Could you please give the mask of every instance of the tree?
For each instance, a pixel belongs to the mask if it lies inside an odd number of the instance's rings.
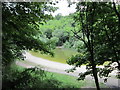
[[[69,40],[69,32],[62,30],[56,30],[52,33],[53,37],[55,37],[59,38],[58,43],[57,41],[57,46],[62,46],[65,42]]]
[[[50,53],[52,55],[51,49],[50,49],[48,44],[43,42],[39,40],[40,33],[41,33],[39,28],[39,24],[45,24],[43,23],[47,21],[46,20],[52,19],[52,16],[44,13],[44,10],[45,12],[47,7],[47,11],[50,11],[51,9],[50,7],[46,6],[47,5],[43,2],[38,2],[40,3],[34,2],[26,2],[28,3],[22,2],[13,2],[15,3],[7,2],[3,2],[2,5],[2,17],[3,15],[2,22],[2,31],[3,29],[2,36],[2,40],[3,40],[2,44],[3,50],[2,55],[3,63],[2,61],[3,66],[7,66],[8,65],[13,61],[17,59],[21,59],[22,57],[22,51],[25,50],[33,50],[31,49],[43,51],[45,53]]]
[[[79,15],[77,19],[80,23],[81,25],[81,30],[78,31],[78,32],[74,32],[73,30],[73,32],[76,37],[84,42],[86,48],[86,52],[87,56],[88,57],[84,58],[79,57],[79,61],[80,59],[79,63],[80,65],[85,62],[87,61],[83,59],[87,59],[88,61],[89,66],[91,66],[93,76],[94,76],[95,81],[97,89],[100,90],[98,79],[97,75],[97,71],[96,66],[94,54],[95,53],[94,50],[95,33],[94,24],[96,20],[95,16],[96,12],[96,8],[95,4],[97,3],[93,2],[91,3],[79,3],[77,8],[78,12],[78,16]],[[78,35],[79,32],[81,32],[82,34],[82,36]],[[75,58],[78,57],[77,55]],[[69,61],[68,63],[70,64]],[[85,39],[86,37],[86,41]],[[84,8],[81,8],[82,7]],[[73,60],[73,57],[72,58]],[[91,71],[90,72],[91,74]]]
[[[36,70],[36,68],[25,69],[24,71],[20,71],[17,69],[10,67],[11,63],[14,61],[24,59],[23,55],[22,57],[22,52],[25,50],[38,50],[48,54],[53,55],[53,54],[51,51],[51,44],[48,42],[43,42],[40,38],[41,33],[40,28],[39,26],[44,24],[47,20],[52,19],[52,16],[44,13],[44,11],[51,11],[55,8],[50,9],[52,8],[48,6],[43,2],[2,2],[2,44],[2,76],[3,84],[2,89],[6,89],[8,90],[13,89],[11,90],[20,89],[27,89],[44,87],[48,84],[47,83],[49,80],[46,81],[42,80],[44,72],[39,69]],[[53,85],[54,81],[55,80],[51,80],[52,81],[51,86],[53,87],[56,85]],[[39,74],[41,78],[37,78]],[[32,75],[35,74],[34,76]],[[33,83],[34,81],[34,85]]]
[[[93,74],[95,80],[96,86],[98,90],[100,89],[97,76],[99,73],[99,76],[103,76],[108,77],[109,73],[113,71],[116,67],[115,65],[114,69],[110,64],[116,62],[119,64],[119,48],[120,42],[118,39],[118,38],[120,34],[118,33],[119,31],[118,26],[119,28],[118,21],[118,20],[115,13],[114,12],[113,6],[111,2],[110,3],[94,2],[82,2],[77,5],[77,10],[75,18],[75,22],[77,22],[79,29],[74,31],[73,32],[75,37],[82,41],[83,41],[84,45],[82,48],[84,51],[79,53],[83,53],[75,56],[70,57],[72,58],[68,60],[68,64],[73,64],[77,67],[78,65],[79,67],[83,64],[86,64],[87,66],[87,72],[80,74],[80,78],[78,79],[84,79],[86,75]],[[109,64],[102,69],[95,66],[98,65],[104,65],[102,64],[109,60]],[[120,65],[116,66],[119,67],[119,66]],[[119,8],[119,5],[118,6]]]
[[[104,8],[104,9],[99,10],[98,14],[100,15],[99,18],[99,22],[96,23],[96,25],[98,28],[99,29],[95,28],[97,29],[96,46],[96,55],[99,62],[98,62],[101,66],[105,61],[109,61],[109,64],[106,68],[112,68],[111,69],[111,70],[109,69],[108,70],[109,73],[108,74],[113,70],[118,68],[118,69],[120,68],[120,64],[119,62],[120,58],[119,56],[120,44],[120,40],[118,38],[120,34],[119,33],[119,19],[118,19],[113,6],[114,6],[111,2],[109,3],[101,3],[99,7]],[[116,62],[118,65],[113,69],[110,65],[111,64]],[[115,6],[118,7],[119,7],[119,5]]]
[[[52,30],[50,29],[46,29],[44,32],[44,33],[46,37],[46,38],[51,39],[52,37]]]
[[[54,17],[58,20],[61,20],[59,19],[63,16],[61,15],[63,14],[59,13]]]
[[[97,24],[101,30],[99,30],[97,31],[101,34],[97,35],[97,41],[96,39],[97,43],[96,41],[97,45],[96,48],[100,47],[98,48],[100,49],[95,50],[97,51],[96,54],[100,64],[104,63],[105,61],[109,61],[109,64],[102,70],[100,70],[100,73],[99,75],[101,76],[100,74],[101,74],[106,77],[108,77],[109,73],[116,69],[116,70],[120,70],[120,61],[119,63],[120,58],[119,53],[120,55],[119,49],[120,51],[120,40],[118,39],[120,35],[119,26],[120,26],[119,21],[118,15],[116,15],[116,10],[118,9],[114,10],[116,9],[114,8],[119,8],[120,5],[118,3],[115,7],[115,3],[113,2],[114,3],[110,3],[112,2],[105,4],[104,3],[102,7],[106,9],[102,10],[104,9],[101,9],[99,15],[100,13],[104,15],[105,16],[99,17],[99,22]],[[115,63],[116,63],[118,64],[113,67],[111,66]],[[119,75],[118,73],[117,77]],[[118,11],[120,10],[117,11],[119,13]],[[105,73],[106,72],[108,73]]]
[[[117,31],[116,35],[118,35],[119,38],[119,35],[120,31],[119,33],[120,27],[120,5],[118,3],[117,8],[115,2],[113,0],[113,9],[118,19],[117,28],[117,29],[116,33]],[[113,47],[114,53],[114,54],[116,58],[116,62],[118,63],[118,68],[120,71],[120,56],[119,58],[120,50],[119,52],[120,47],[117,51],[114,45]],[[116,42],[120,42],[119,40]],[[118,11],[117,9],[118,7]]]

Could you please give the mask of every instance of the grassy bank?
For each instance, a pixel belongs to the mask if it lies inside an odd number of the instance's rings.
[[[51,55],[42,54],[39,52],[30,51],[30,53],[34,56],[46,59],[53,61],[62,63],[66,63],[66,60],[72,56],[72,55],[76,55],[78,52],[72,49],[56,48],[54,51],[55,54],[54,57],[49,56]]]
[[[66,60],[72,56],[73,55],[75,55],[79,53],[75,50],[68,48],[70,49],[60,48],[56,48],[54,51],[54,57],[51,56],[46,54],[41,54],[40,52],[30,51],[29,52],[34,56],[38,57],[52,61],[57,62],[63,63],[66,64]],[[102,65],[108,65],[109,63],[109,61],[107,61]],[[84,65],[84,64],[83,63],[83,65]],[[97,66],[98,66],[98,65],[97,64]]]

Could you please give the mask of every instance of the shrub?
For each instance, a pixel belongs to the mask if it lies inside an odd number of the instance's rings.
[[[28,90],[32,89],[37,90],[41,88],[58,88],[60,84],[60,82],[51,78],[46,78],[46,73],[44,72],[45,71],[38,68],[34,67],[36,68],[23,69],[22,71],[10,69],[10,70],[7,71],[9,72],[4,73],[3,77],[3,81],[2,86],[3,84],[2,89],[5,90],[17,90],[19,89],[24,90]]]

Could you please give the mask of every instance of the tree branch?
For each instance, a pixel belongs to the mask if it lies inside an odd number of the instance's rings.
[[[79,39],[84,42],[84,43],[86,46],[87,48],[88,46],[85,40],[77,34],[78,33],[72,30],[72,32],[73,32],[75,37],[78,39]]]

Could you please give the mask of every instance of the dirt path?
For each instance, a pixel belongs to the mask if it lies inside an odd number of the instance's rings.
[[[27,52],[23,55],[26,57],[26,62],[31,62],[29,63],[25,63],[18,61],[15,63],[17,64],[24,67],[28,68],[38,66],[36,67],[41,67],[42,69],[46,71],[59,73],[68,75],[78,77],[79,73],[85,72],[86,70],[86,66],[82,66],[78,68],[75,68],[77,69],[73,72],[68,73],[65,71],[72,68],[75,66],[71,66],[67,64],[64,64],[56,62],[51,61],[41,58],[36,57],[31,55],[31,54]],[[120,82],[120,80],[118,81],[118,79],[113,78],[109,78],[107,82],[106,81],[106,85],[112,88],[114,88],[119,87],[119,86],[118,82]],[[94,80],[91,76],[87,76],[86,79],[90,80]],[[100,79],[99,77],[99,81],[104,83],[103,79]],[[112,74],[114,75],[114,71]]]

